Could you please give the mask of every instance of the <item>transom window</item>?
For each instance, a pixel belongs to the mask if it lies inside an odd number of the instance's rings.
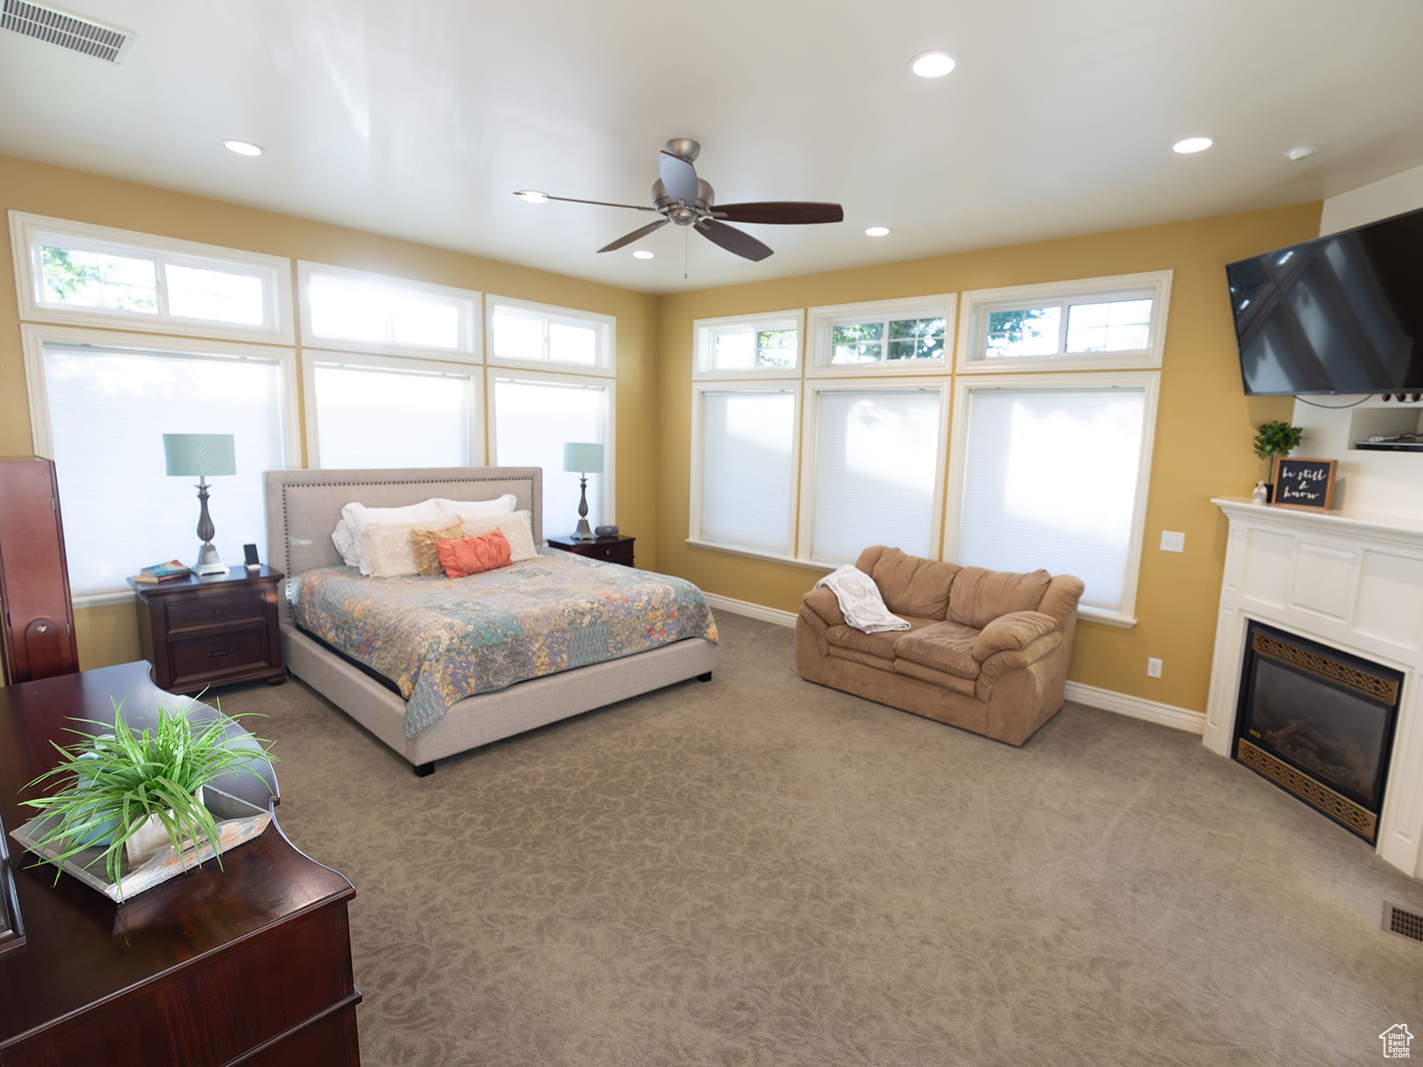
[[[954,297],[938,296],[910,302],[880,302],[810,309],[813,336],[815,341],[815,371],[823,373],[933,373],[945,368],[949,325],[953,316]]]
[[[299,268],[303,316],[302,336],[305,344],[359,351],[424,354],[439,352],[478,357],[478,309],[480,293],[300,261]]]
[[[799,367],[802,314],[797,311],[726,318],[697,320],[694,326],[694,372],[696,377],[705,378],[796,374]]]
[[[490,296],[487,310],[491,362],[515,365],[540,365],[605,375],[614,374],[614,319],[610,316]]]

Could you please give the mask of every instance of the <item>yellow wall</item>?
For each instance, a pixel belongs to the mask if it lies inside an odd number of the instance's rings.
[[[0,209],[26,212],[287,257],[314,261],[607,314],[617,317],[616,513],[619,524],[638,535],[638,559],[649,566],[656,558],[655,524],[657,492],[655,404],[658,297],[302,219],[0,156]],[[0,455],[25,455],[33,452],[12,258],[0,254]],[[124,603],[76,610],[76,627],[81,666],[91,668],[140,658],[134,606]]]
[[[1247,495],[1261,472],[1250,445],[1258,422],[1291,416],[1289,398],[1248,399],[1243,395],[1224,279],[1225,263],[1318,234],[1319,203],[1266,211],[1017,246],[663,297],[661,316],[661,442],[658,522],[659,566],[716,594],[790,611],[821,572],[688,545],[692,337],[693,319],[1170,269],[1173,274],[1136,610],[1137,626],[1127,629],[1088,621],[1080,625],[1069,677],[1076,682],[1200,712],[1205,706],[1224,553],[1225,523],[1209,497]],[[1186,532],[1185,554],[1161,553],[1157,547],[1162,529]],[[1147,657],[1165,661],[1161,680],[1145,678]]]

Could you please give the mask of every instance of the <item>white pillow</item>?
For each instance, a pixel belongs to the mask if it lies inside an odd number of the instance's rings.
[[[433,498],[420,503],[401,507],[371,508],[355,502],[347,504],[342,510],[342,517],[349,525],[361,573],[368,576],[371,572],[363,556],[362,538],[363,528],[371,522],[434,525],[447,516]]]
[[[517,503],[515,495],[511,493],[490,500],[472,501],[459,501],[437,497],[433,502],[441,509],[443,514],[455,516],[465,519],[483,518],[488,516],[514,513]]]
[[[349,567],[360,567],[360,555],[359,548],[351,531],[350,523],[343,518],[337,524],[331,536],[333,543],[342,557],[344,564]]]
[[[518,511],[511,514],[469,519],[464,520],[465,537],[481,536],[499,528],[510,545],[512,563],[538,556],[532,535],[530,511]]]

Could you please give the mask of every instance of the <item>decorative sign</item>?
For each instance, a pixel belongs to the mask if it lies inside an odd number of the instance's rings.
[[[1321,510],[1329,510],[1332,505],[1335,481],[1336,461],[1292,458],[1280,458],[1275,462],[1273,504],[1277,506]]]

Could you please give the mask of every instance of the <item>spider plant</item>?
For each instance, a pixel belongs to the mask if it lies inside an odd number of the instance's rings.
[[[243,734],[230,738],[223,735],[235,717],[223,716],[194,724],[181,709],[160,703],[156,724],[135,733],[122,716],[122,701],[114,701],[113,732],[90,735],[74,729],[83,739],[67,747],[51,742],[62,757],[60,763],[28,784],[27,789],[60,784],[56,792],[20,803],[55,818],[36,845],[50,850],[58,881],[64,861],[93,846],[103,845],[103,851],[84,865],[87,869],[103,858],[109,883],[119,884],[126,844],[152,816],[161,824],[176,854],[206,838],[216,850],[218,833],[215,819],[202,800],[199,788],[222,776],[234,774],[263,778],[253,764],[255,759],[276,759],[263,749],[271,743]]]

